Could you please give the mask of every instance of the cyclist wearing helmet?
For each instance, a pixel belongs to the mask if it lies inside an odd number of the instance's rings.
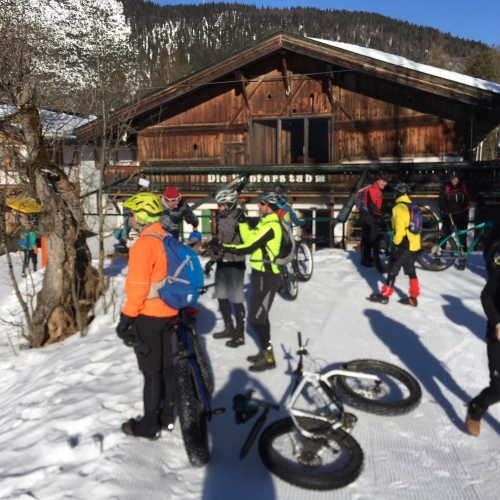
[[[245,270],[245,256],[226,252],[213,254],[205,269],[205,273],[209,274],[213,265],[217,263],[215,278],[215,295],[218,300],[220,309],[225,323],[225,327],[222,331],[212,334],[215,339],[229,338],[225,345],[235,348],[244,344],[245,317],[244,296],[243,286]],[[218,232],[218,241],[223,244],[233,244],[238,245],[242,243],[238,228],[238,224],[244,217],[242,208],[238,208],[239,196],[235,189],[221,190],[215,197],[219,209]],[[231,303],[233,304],[236,318],[236,329],[233,323]]]
[[[186,202],[182,197],[177,188],[171,186],[166,188],[161,199],[164,209],[163,215],[161,217],[160,221],[162,226],[178,238],[179,236],[179,225],[183,219],[191,225],[194,226],[198,226],[198,219],[191,210]]]
[[[477,201],[480,205],[484,207],[484,201],[481,195],[463,179],[459,167],[453,167],[448,174],[448,183],[441,188],[438,202],[443,222],[442,229],[446,235],[450,234],[453,230],[453,222],[459,230],[464,230],[468,228],[470,203],[472,200]],[[459,236],[463,249],[467,251],[467,234],[463,234]],[[465,270],[466,264],[465,259],[460,259],[458,270]]]
[[[388,184],[389,176],[387,172],[380,171],[376,175],[376,181],[364,191],[362,208],[360,214],[361,229],[362,233],[361,238],[361,265],[368,267],[373,267],[372,248],[378,231],[376,222],[376,218],[380,217],[384,215],[382,211],[383,196],[382,192]]]
[[[486,284],[481,294],[481,300],[482,306],[487,318],[487,326],[486,333],[488,366],[490,374],[490,384],[477,396],[469,403],[466,421],[466,428],[470,435],[477,436],[480,434],[480,420],[490,405],[500,402],[500,288],[500,260],[497,259],[493,268],[491,275]]]
[[[162,240],[168,234],[159,222],[163,209],[159,196],[147,192],[137,194],[123,203],[131,212],[131,227],[139,231],[140,235],[136,243],[130,250],[129,266],[125,285],[126,299],[116,331],[127,346],[134,347],[140,369],[144,376],[144,415],[141,420],[131,419],[122,425],[123,432],[128,435],[152,438],[159,438],[161,427],[171,430],[174,422],[173,405],[174,397],[171,337],[178,312],[166,305],[158,295],[155,286],[165,280],[167,273],[167,259]],[[163,408],[160,416],[160,408],[163,400]]]
[[[259,203],[258,207],[260,220],[253,230],[247,222],[240,222],[239,229],[243,244],[222,244],[221,251],[228,251],[240,255],[250,254],[250,264],[252,269],[251,280],[252,290],[249,307],[249,317],[248,322],[257,334],[261,349],[258,354],[247,358],[253,364],[248,368],[252,371],[262,371],[276,367],[274,355],[270,337],[269,313],[274,297],[280,286],[280,269],[274,262],[280,251],[282,240],[282,228],[277,213],[281,197],[278,193],[266,192],[259,196]]]
[[[392,210],[392,227],[394,228],[393,247],[389,260],[388,267],[388,274],[386,282],[383,286],[381,294],[373,294],[369,297],[372,301],[387,304],[391,295],[393,294],[395,281],[400,269],[403,268],[405,274],[409,276],[410,285],[409,290],[409,297],[399,300],[400,303],[416,307],[420,289],[415,267],[416,254],[421,249],[421,238],[420,234],[415,234],[409,231],[410,221],[410,211],[407,204],[412,203],[408,195],[410,192],[410,188],[407,184],[400,182],[394,187],[394,194],[396,203]]]

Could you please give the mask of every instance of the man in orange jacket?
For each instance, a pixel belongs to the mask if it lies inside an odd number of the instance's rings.
[[[169,307],[159,298],[157,290],[167,275],[167,258],[161,238],[169,235],[159,222],[163,209],[160,198],[152,193],[144,192],[136,195],[124,202],[124,207],[130,208],[132,228],[138,230],[141,235],[129,252],[129,266],[125,287],[126,299],[116,331],[127,346],[133,347],[137,356],[139,368],[144,376],[144,416],[141,420],[131,419],[122,425],[122,431],[128,435],[155,439],[159,437],[161,428],[172,430],[174,422],[174,391],[172,357],[172,336],[179,311]]]

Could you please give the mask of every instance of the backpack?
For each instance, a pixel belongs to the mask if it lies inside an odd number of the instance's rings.
[[[423,223],[423,215],[421,210],[416,204],[412,202],[413,203],[405,203],[408,208],[410,212],[410,223],[407,230],[413,234],[417,235],[422,233]]]
[[[169,235],[164,238],[156,233],[150,233],[145,236],[155,236],[162,239],[167,257],[167,276],[163,285],[157,291],[160,298],[170,307],[177,310],[192,305],[198,300],[201,290],[204,285],[204,272],[196,252],[173,236]]]
[[[30,249],[31,246],[29,242],[29,237],[30,233],[26,230],[21,233],[21,237],[19,243],[19,247],[22,249]]]
[[[366,186],[362,188],[361,188],[356,192],[355,201],[355,206],[361,211],[365,205],[364,201],[366,189],[370,186]]]
[[[274,264],[279,266],[283,266],[293,261],[295,253],[295,239],[290,225],[280,219],[280,223],[282,228],[282,239],[279,253],[274,260]]]

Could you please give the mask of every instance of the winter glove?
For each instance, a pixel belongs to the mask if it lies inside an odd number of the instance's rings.
[[[213,239],[209,241],[208,245],[210,248],[213,254],[216,255],[220,253],[221,249],[221,244],[218,238],[213,238]]]
[[[247,222],[247,218],[245,212],[244,213],[245,208],[243,207],[241,208],[236,209],[236,221],[237,219],[238,223],[242,223]]]
[[[389,214],[382,214],[380,217],[380,221],[385,222],[387,222],[391,220],[391,215]]]
[[[119,338],[123,340],[125,345],[129,347],[133,346],[134,340],[137,336],[137,335],[134,329],[132,329],[133,325],[135,324],[136,318],[131,317],[121,313],[119,322],[116,328],[116,332]]]
[[[214,261],[208,261],[205,266],[204,271],[205,275],[209,276],[211,270],[215,263]]]

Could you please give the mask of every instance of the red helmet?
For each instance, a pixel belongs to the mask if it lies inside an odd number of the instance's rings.
[[[180,201],[182,197],[180,193],[177,188],[171,186],[166,188],[163,195],[165,201],[175,202]]]

